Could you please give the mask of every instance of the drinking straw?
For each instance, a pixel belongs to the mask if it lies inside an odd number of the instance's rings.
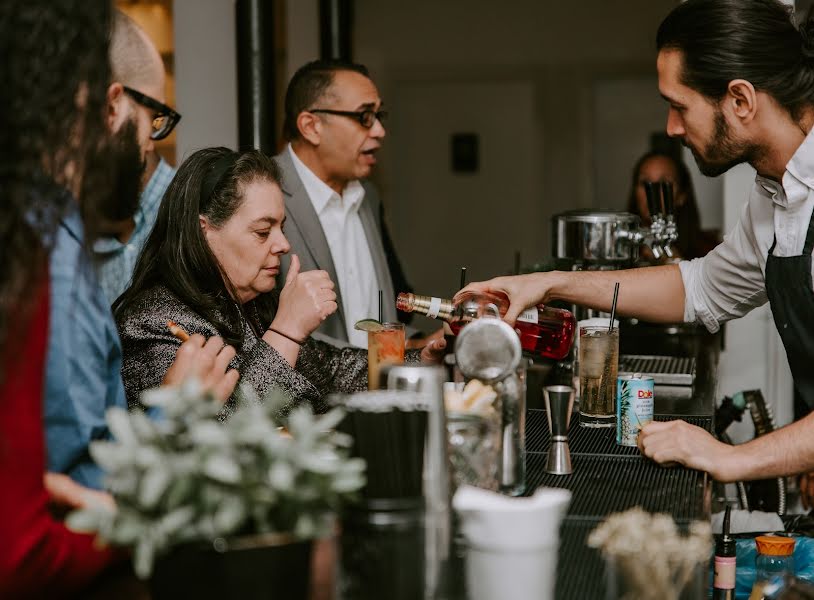
[[[514,255],[514,265],[513,274],[515,275],[520,275],[521,254],[519,250],[515,250]]]
[[[612,332],[616,309],[619,290],[619,282],[616,282],[615,285],[611,311],[610,322],[608,332]]]
[[[381,324],[383,321],[383,294],[382,289],[379,289],[378,294],[378,319]]]
[[[464,288],[466,284],[466,274],[467,268],[465,267],[461,267],[460,277],[460,281],[459,290]]]

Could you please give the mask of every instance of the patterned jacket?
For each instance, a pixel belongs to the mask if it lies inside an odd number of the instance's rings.
[[[315,412],[325,412],[329,407],[325,399],[326,394],[334,392],[347,393],[367,389],[367,351],[359,348],[337,348],[329,344],[309,338],[301,349],[294,369],[276,350],[255,334],[249,324],[244,323],[244,340],[230,366],[240,372],[240,383],[249,383],[261,398],[275,385],[291,395],[292,401],[282,409],[286,415],[293,407],[303,402],[310,402]],[[167,320],[173,320],[190,334],[198,333],[208,338],[219,334],[215,327],[186,305],[162,284],[143,292],[133,309],[122,315],[117,315],[117,323],[123,347],[123,363],[122,372],[128,403],[131,408],[140,406],[138,400],[142,391],[160,385],[181,343],[168,329]],[[226,418],[236,410],[234,394],[224,406],[221,417]]]

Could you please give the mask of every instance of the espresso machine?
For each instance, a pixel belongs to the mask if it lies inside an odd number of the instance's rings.
[[[639,260],[639,247],[643,244],[648,246],[656,259],[673,258],[672,246],[678,238],[674,209],[672,185],[665,182],[645,182],[645,188],[651,220],[651,227],[642,227],[640,217],[631,213],[604,209],[593,210],[583,209],[564,212],[553,217],[553,255],[557,270],[614,270],[634,267]]]
[[[674,259],[673,245],[678,238],[674,209],[672,185],[664,182],[645,182],[645,189],[651,220],[650,227],[643,226],[639,216],[628,212],[609,210],[571,210],[552,217],[554,266],[558,270],[616,270],[634,268],[639,261],[641,246],[647,246],[655,259]],[[692,324],[651,324],[632,319],[620,319],[620,357],[619,372],[643,372],[654,376],[661,398],[670,395],[681,401],[689,397],[695,378],[695,364],[701,337],[707,335],[704,329]],[[609,314],[576,305],[567,306],[579,321],[597,317],[609,318]],[[569,364],[567,360],[555,366],[566,374]]]

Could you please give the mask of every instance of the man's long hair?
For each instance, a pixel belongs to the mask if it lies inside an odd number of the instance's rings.
[[[678,6],[667,16],[658,29],[656,42],[659,50],[679,50],[682,57],[681,82],[714,101],[718,101],[726,94],[729,82],[735,79],[744,79],[750,82],[756,90],[766,92],[788,111],[793,119],[799,120],[802,110],[814,104],[814,23],[809,16],[796,27],[792,19],[792,9],[778,0],[689,0]]]

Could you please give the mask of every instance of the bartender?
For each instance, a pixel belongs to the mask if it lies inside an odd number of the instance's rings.
[[[551,272],[499,278],[471,285],[466,290],[505,292],[512,302],[505,318],[512,323],[524,308],[558,299],[609,312],[616,280],[620,282],[618,313],[655,322],[701,322],[714,333],[722,322],[742,316],[768,301],[787,352],[797,391],[811,408],[814,404],[814,290],[812,286],[812,250],[814,246],[814,71],[814,22],[807,20],[797,29],[792,23],[790,9],[777,0],[689,0],[675,8],[662,23],[657,33],[659,92],[669,104],[666,132],[690,148],[702,173],[715,177],[742,163],[748,163],[758,172],[736,228],[706,257],[664,266],[608,272]],[[646,425],[638,439],[643,453],[659,463],[678,463],[708,472],[719,481],[759,479],[814,471],[814,413],[774,433],[735,447],[718,442],[706,431],[680,420]]]

